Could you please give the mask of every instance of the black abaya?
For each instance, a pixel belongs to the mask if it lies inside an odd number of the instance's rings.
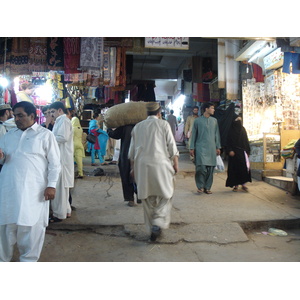
[[[232,187],[250,182],[252,181],[250,168],[247,167],[245,154],[250,155],[250,147],[247,134],[245,129],[242,125],[240,120],[237,121],[233,121],[228,135],[226,151],[228,155],[230,151],[234,151],[235,155],[233,156],[228,156],[228,165],[227,174],[228,176],[226,182],[226,187]]]

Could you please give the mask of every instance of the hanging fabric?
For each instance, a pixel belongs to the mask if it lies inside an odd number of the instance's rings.
[[[63,38],[59,37],[48,37],[47,40],[47,61],[48,69],[53,70],[63,70],[64,68],[64,59],[63,52],[64,54],[63,43]]]
[[[29,54],[28,60],[30,73],[34,71],[41,72],[45,72],[49,70],[47,64],[47,37],[31,37],[30,39]]]
[[[119,85],[117,84],[116,83],[116,77],[117,59],[118,59],[117,55],[117,51],[116,47],[110,47],[110,57],[109,61],[110,61],[109,67],[110,75],[110,81],[109,85],[112,86]]]
[[[92,69],[101,69],[103,61],[102,59],[103,57],[103,48],[104,42],[102,37],[82,37],[81,41],[80,66],[83,68]]]
[[[12,45],[10,59],[10,70],[12,75],[27,74],[29,73],[29,67],[28,62],[29,58],[30,38],[24,37],[14,37],[12,40]]]
[[[109,56],[110,51],[109,47],[104,47],[103,54],[103,77],[104,85],[107,86],[110,84],[110,54]]]
[[[63,42],[64,48],[63,46],[64,52],[64,69],[65,73],[70,74],[79,73],[78,69],[80,66],[80,56],[81,38],[79,37],[65,37],[63,38]]]

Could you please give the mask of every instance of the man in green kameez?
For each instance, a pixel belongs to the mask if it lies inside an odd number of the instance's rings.
[[[195,178],[198,193],[204,193],[211,194],[211,188],[213,181],[213,175],[214,169],[216,165],[216,156],[220,154],[220,149],[221,147],[219,129],[217,119],[211,117],[214,113],[215,109],[213,103],[208,102],[203,104],[202,107],[203,114],[198,118],[196,118],[193,125],[191,141],[190,142],[190,155],[195,158],[195,163],[196,167]]]

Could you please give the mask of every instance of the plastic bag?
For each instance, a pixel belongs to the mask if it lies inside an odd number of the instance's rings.
[[[280,236],[287,236],[288,234],[284,231],[279,229],[273,228],[269,228],[268,232],[273,235]]]
[[[226,171],[225,170],[225,169],[223,161],[220,155],[217,155],[216,159],[216,163],[215,172],[219,172],[218,173]]]

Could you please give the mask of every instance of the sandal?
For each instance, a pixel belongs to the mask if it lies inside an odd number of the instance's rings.
[[[242,189],[246,192],[248,192],[249,191],[247,187],[246,186],[242,186]]]
[[[196,191],[200,194],[204,192],[204,190],[203,189],[199,189]]]
[[[205,193],[207,194],[211,194],[213,193],[209,190],[205,190]]]
[[[232,191],[235,192],[237,192],[238,191],[238,187],[234,187]]]

